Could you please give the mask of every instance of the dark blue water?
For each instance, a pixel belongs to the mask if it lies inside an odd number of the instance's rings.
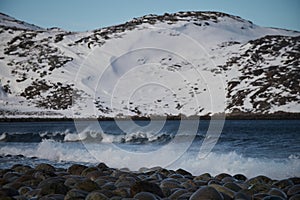
[[[201,169],[214,172],[224,172],[224,168],[229,172],[234,171],[247,173],[253,175],[259,172],[263,172],[267,175],[282,177],[300,174],[300,120],[226,120],[219,138],[215,138],[216,143],[205,159],[196,159],[204,140],[207,136],[207,131],[210,124],[210,120],[193,121],[193,125],[197,123],[198,127],[195,132],[191,131],[194,127],[188,126],[181,127],[182,121],[172,120],[157,124],[164,125],[155,130],[156,125],[149,127],[150,121],[135,121],[135,126],[126,121],[120,122],[120,127],[113,121],[102,121],[97,125],[88,121],[74,123],[70,121],[56,122],[20,122],[0,123],[0,169],[19,162],[30,163],[45,161],[64,166],[74,162],[95,162],[95,158],[89,157],[89,153],[101,156],[96,159],[109,162],[116,167],[129,167],[136,168],[141,166],[132,163],[130,156],[120,153],[123,149],[129,152],[141,153],[150,152],[162,148],[175,142],[175,146],[181,154],[176,161],[172,162],[175,168],[180,166],[195,172]],[[163,152],[166,159],[178,151]],[[195,134],[191,144],[187,144],[189,136]],[[274,167],[274,171],[264,170],[267,166]],[[141,159],[139,163],[149,165],[145,160]],[[218,167],[219,161],[223,162],[223,168]],[[33,155],[36,160],[30,160]],[[112,148],[111,144],[118,148]],[[184,150],[186,143],[188,148]],[[155,165],[161,165],[158,161]]]

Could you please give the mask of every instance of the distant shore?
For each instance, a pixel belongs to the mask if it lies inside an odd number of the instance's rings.
[[[116,118],[110,117],[86,118],[78,118],[60,117],[62,118],[56,117],[28,117],[24,118],[14,117],[0,117],[0,122],[35,122],[58,121],[88,121],[95,120],[102,121],[125,120],[123,121],[130,120],[186,120],[209,120],[214,119],[218,120],[222,119],[231,120],[300,120],[300,113],[277,112],[269,114],[258,113],[252,114],[254,113],[244,113],[238,112],[240,113],[220,114],[216,114],[211,116],[207,115],[203,116],[190,116],[178,115],[174,116],[170,115],[166,116],[153,116],[149,117],[143,116],[134,116],[114,117]]]

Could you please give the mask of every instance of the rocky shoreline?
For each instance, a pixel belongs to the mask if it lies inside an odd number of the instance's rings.
[[[218,119],[235,120],[300,120],[300,113],[277,112],[268,114],[264,113],[251,113],[239,112],[237,113],[233,113],[223,114],[221,113],[212,115],[196,116],[175,115],[159,116],[132,116],[114,117],[116,118],[110,117],[88,118],[76,118],[60,117],[62,118],[54,117],[28,117],[24,118],[20,117],[0,117],[0,122],[37,122],[60,121],[87,121],[92,120],[105,121],[122,120],[126,121],[127,120],[211,120],[212,118],[218,120]]]
[[[208,200],[300,200],[300,177],[292,177],[288,179],[280,180],[273,180],[265,176],[259,176],[249,179],[241,174],[231,175],[223,173],[215,176],[214,177],[207,173],[196,176],[182,169],[174,170],[168,170],[163,168],[157,167],[149,169],[143,168],[136,172],[130,171],[127,169],[119,169],[111,168],[103,163],[93,166],[87,166],[78,164],[74,164],[66,169],[60,168],[56,168],[49,164],[43,163],[33,167],[17,164],[8,169],[0,169],[0,200],[33,200],[37,199],[44,200],[105,200],[135,199],[144,200]]]

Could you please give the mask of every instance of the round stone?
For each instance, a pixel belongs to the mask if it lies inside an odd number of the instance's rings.
[[[207,199],[212,200],[223,200],[223,196],[215,189],[211,187],[209,187],[205,186],[207,187],[203,187],[199,189],[195,192],[194,192],[190,198],[190,200],[209,200]]]
[[[94,192],[89,193],[85,199],[86,200],[108,200],[108,197],[107,197],[103,194],[99,192],[96,191]]]
[[[51,165],[46,163],[42,163],[40,164],[35,167],[35,170],[47,171],[54,172],[55,170],[55,168]]]
[[[293,186],[287,191],[287,195],[289,196],[292,196],[298,194],[300,194],[300,184],[298,184]]]
[[[134,197],[134,199],[143,200],[158,200],[155,195],[149,192],[139,192],[141,193],[137,193]]]
[[[86,169],[87,167],[83,165],[77,164],[73,164],[73,165],[69,167],[67,171],[69,171],[67,172],[73,175],[81,175],[82,171]]]

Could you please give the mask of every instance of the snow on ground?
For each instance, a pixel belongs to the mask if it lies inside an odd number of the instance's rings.
[[[208,13],[203,13],[202,20],[194,16],[184,16],[188,13],[178,14],[176,20],[154,21],[155,17],[150,15],[142,18],[134,19],[131,23],[143,22],[132,27],[129,23],[119,26],[84,32],[76,33],[67,32],[60,29],[52,29],[46,30],[14,20],[7,16],[1,14],[0,21],[1,26],[22,28],[27,30],[2,29],[0,45],[0,75],[2,88],[1,99],[1,110],[10,111],[1,113],[6,117],[23,117],[27,115],[39,117],[44,117],[48,115],[52,117],[92,117],[103,116],[108,117],[132,115],[146,116],[157,115],[203,115],[224,112],[231,112],[227,104],[233,99],[228,99],[228,84],[233,81],[237,81],[244,75],[245,63],[230,65],[229,69],[225,70],[220,67],[224,65],[233,57],[240,56],[253,46],[249,42],[268,35],[275,35],[296,36],[300,34],[292,31],[260,27],[238,17]],[[261,75],[244,79],[229,93],[234,96],[239,91],[247,89],[251,90],[241,106],[235,106],[242,111],[255,111],[251,97],[261,87],[250,84],[266,75]],[[282,111],[291,112],[300,111],[297,102],[292,101],[280,106],[272,105],[268,112]],[[282,57],[262,56],[266,61],[260,67],[279,64],[285,59],[284,52],[290,49],[280,49]],[[59,98],[72,98],[72,103],[61,100],[58,104],[66,103],[66,107],[54,108],[51,101],[45,104],[40,104],[55,94]],[[43,88],[31,98],[32,93],[25,98],[21,94],[25,91],[33,92],[29,88],[34,85],[47,85],[48,89]],[[3,89],[4,85],[9,85],[10,92],[4,95]],[[252,59],[244,56],[243,60]],[[63,88],[73,89],[68,92]],[[54,94],[59,88],[60,93]],[[218,17],[206,18],[214,15]],[[260,96],[257,100],[263,100]]]

